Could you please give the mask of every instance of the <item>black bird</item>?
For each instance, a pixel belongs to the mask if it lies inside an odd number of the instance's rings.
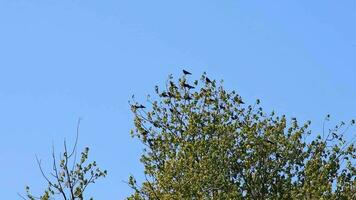
[[[233,120],[239,119],[238,118],[238,116],[236,115],[234,115],[230,118]]]
[[[171,92],[167,92],[168,96],[170,97],[174,97],[174,96]]]
[[[148,132],[147,130],[144,130],[142,133],[143,136],[147,136]]]
[[[153,146],[153,144],[152,139],[148,139],[147,141],[149,145],[149,146]]]
[[[183,99],[188,100],[192,100],[192,98],[188,95],[187,95],[183,97],[185,98]]]
[[[206,78],[206,82],[208,83],[212,83],[212,82],[207,76]]]
[[[171,113],[176,113],[180,115],[180,112],[171,108],[169,109]]]
[[[211,99],[207,99],[205,100],[206,102],[207,103],[214,103],[215,101],[216,100],[209,98]]]
[[[191,75],[191,73],[185,70],[183,70],[184,75]]]
[[[219,107],[221,108],[219,109],[225,109],[225,106],[221,104]]]
[[[171,80],[170,82],[170,86],[173,88],[177,89],[177,87]]]
[[[245,104],[240,98],[238,101],[239,104]]]
[[[134,105],[134,108],[138,109],[142,109],[147,108],[145,106],[141,105]]]
[[[166,92],[162,92],[161,95],[163,97],[169,97],[169,94],[168,96]]]
[[[186,88],[191,89],[193,89],[196,88],[188,84],[184,83],[183,86]]]
[[[162,126],[157,122],[153,122],[153,124],[156,128],[160,128]]]
[[[266,142],[267,142],[274,145],[275,143],[267,139],[266,138]]]

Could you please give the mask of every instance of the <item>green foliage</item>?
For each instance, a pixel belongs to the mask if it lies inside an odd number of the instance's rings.
[[[349,124],[342,123],[314,138],[310,138],[310,121],[300,125],[295,117],[288,121],[285,115],[277,116],[274,112],[268,113],[264,112],[258,99],[254,105],[245,105],[240,96],[234,91],[229,92],[223,88],[222,84],[209,80],[204,72],[200,80],[194,81],[192,85],[188,85],[187,74],[182,76],[176,83],[171,75],[163,91],[156,86],[155,92],[159,96],[158,100],[153,100],[149,96],[147,109],[133,100],[132,106],[135,128],[131,131],[132,136],[141,140],[145,147],[141,160],[145,168],[144,172],[146,179],[142,184],[138,184],[134,177],[130,176],[129,183],[134,192],[128,199],[134,200],[149,199],[172,200],[177,199],[356,199],[356,169],[355,165],[356,149],[353,142],[346,142],[344,137],[345,129],[354,124],[354,120]]]
[[[81,154],[79,162],[76,160],[77,154],[76,148],[77,148],[78,133],[79,125],[80,121],[78,121],[77,136],[75,144],[72,151],[68,152],[66,142],[64,142],[64,153],[60,154],[59,162],[57,162],[54,150],[53,148],[52,155],[53,162],[51,176],[49,177],[45,174],[41,166],[41,162],[36,156],[37,162],[43,177],[46,181],[48,185],[46,190],[44,191],[42,195],[38,197],[31,194],[29,186],[26,186],[26,196],[19,195],[23,198],[21,199],[30,200],[51,200],[57,197],[64,200],[85,200],[84,195],[86,190],[89,185],[96,182],[96,180],[107,175],[107,170],[101,170],[97,165],[96,161],[91,162],[87,163],[89,151],[89,149],[87,146]],[[91,197],[90,200],[94,200]]]

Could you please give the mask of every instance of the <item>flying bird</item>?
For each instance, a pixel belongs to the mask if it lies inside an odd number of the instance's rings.
[[[186,88],[191,89],[193,89],[196,88],[188,84],[184,83],[183,86]]]
[[[191,73],[185,70],[183,70],[184,75],[193,75]]]

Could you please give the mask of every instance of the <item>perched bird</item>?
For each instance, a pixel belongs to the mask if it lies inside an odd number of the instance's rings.
[[[142,109],[147,108],[145,106],[141,105],[134,105],[134,108],[138,109]]]
[[[212,82],[207,76],[205,79],[207,83],[212,83]]]
[[[175,113],[180,114],[180,112],[171,108],[169,109],[171,113]]]
[[[210,99],[205,99],[205,102],[208,103],[214,103],[216,101],[214,99],[208,98]]]
[[[170,97],[174,97],[174,96],[171,92],[167,92],[168,96]]]
[[[191,89],[193,89],[196,88],[188,84],[184,83],[183,82],[183,86],[186,88]]]
[[[153,140],[152,139],[148,139],[147,141],[149,145],[149,146],[153,146]]]
[[[186,100],[192,100],[192,99],[189,95],[185,95],[184,98]]]
[[[240,98],[237,102],[240,104],[245,104]]]
[[[184,75],[191,75],[191,73],[185,70],[183,70]]]
[[[169,94],[168,96],[166,92],[162,92],[161,95],[163,97],[169,97]]]
[[[142,133],[143,136],[147,136],[148,132],[147,130],[144,130]]]
[[[267,142],[274,145],[275,143],[267,139],[266,138],[266,142]]]
[[[153,121],[153,124],[156,128],[160,128],[161,126],[159,123],[155,121],[154,123]]]
[[[171,80],[170,82],[170,86],[173,88],[177,89],[177,87]]]
[[[225,106],[221,104],[219,107],[221,109],[225,109]]]
[[[239,119],[238,118],[238,116],[236,115],[234,115],[230,118],[233,120]]]

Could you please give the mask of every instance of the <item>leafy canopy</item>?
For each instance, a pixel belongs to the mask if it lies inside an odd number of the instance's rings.
[[[72,150],[68,150],[67,145],[65,140],[64,143],[64,152],[60,154],[58,161],[53,148],[52,153],[52,170],[49,175],[46,175],[42,168],[41,161],[36,157],[38,165],[42,175],[48,186],[44,191],[41,196],[34,196],[30,191],[30,187],[26,185],[26,195],[24,196],[19,194],[20,197],[25,200],[52,200],[58,198],[65,200],[85,200],[85,192],[88,186],[96,182],[100,178],[107,176],[107,171],[99,168],[96,161],[88,162],[89,148],[87,147],[82,151],[78,162],[77,157],[77,145],[78,141],[80,120],[78,120],[76,140],[74,146]],[[94,200],[91,197],[90,200]]]
[[[311,121],[301,124],[293,117],[290,121],[284,116],[264,112],[258,99],[253,105],[245,105],[240,95],[233,91],[226,91],[221,83],[210,80],[205,73],[199,79],[189,83],[188,79],[190,75],[186,73],[176,81],[170,75],[163,90],[156,86],[155,91],[158,98],[149,97],[145,106],[137,103],[133,98],[131,102],[135,128],[131,131],[131,135],[141,140],[145,147],[141,160],[144,166],[144,172],[146,179],[142,184],[138,184],[132,175],[129,179],[129,184],[134,193],[127,199],[158,199],[162,200],[187,199],[356,199],[356,169],[355,165],[356,151],[353,140],[346,142],[344,134],[346,129],[355,123],[354,119],[347,124],[343,122],[311,139],[309,127]]]

